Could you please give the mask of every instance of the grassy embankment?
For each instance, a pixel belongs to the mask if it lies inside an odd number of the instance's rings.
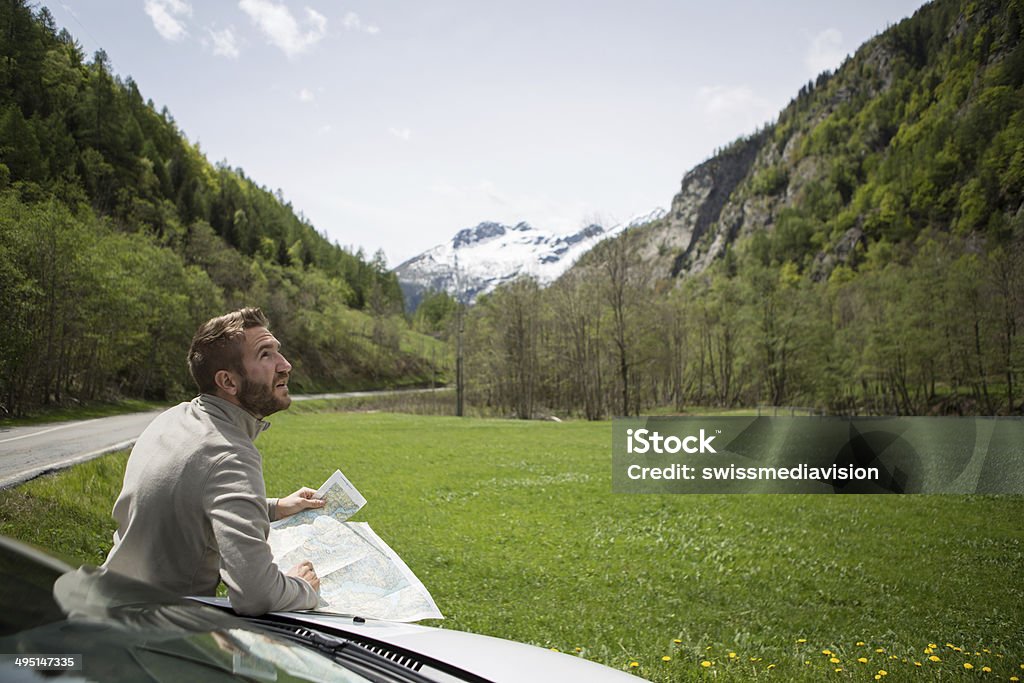
[[[312,414],[305,408],[276,417],[275,428],[260,437],[269,491],[283,493],[302,485],[316,485],[340,467],[370,500],[356,520],[370,522],[425,583],[448,618],[442,625],[526,641],[579,655],[656,680],[864,680],[1024,678],[1024,499],[956,496],[625,496],[610,493],[610,424],[577,422],[563,424],[371,414]],[[112,455],[0,494],[0,531],[57,550],[74,561],[100,562],[109,544],[110,511],[126,456]]]

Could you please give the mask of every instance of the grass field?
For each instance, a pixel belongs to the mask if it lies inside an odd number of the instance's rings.
[[[369,414],[295,412],[275,416],[274,427],[259,438],[270,495],[318,484],[340,467],[370,501],[355,519],[368,522],[418,574],[448,618],[439,625],[521,640],[583,656],[655,681],[720,680],[1009,680],[1024,673],[1024,498],[948,496],[632,496],[611,494],[610,423],[550,423]],[[118,489],[125,455],[113,455],[0,494],[0,532],[54,548],[72,560],[98,562],[105,555],[113,525],[108,512]]]

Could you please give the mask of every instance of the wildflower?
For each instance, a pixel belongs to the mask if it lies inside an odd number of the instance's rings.
[[[974,668],[974,667],[972,664],[968,662],[969,663],[964,663],[963,665],[965,669],[970,670]]]
[[[833,654],[831,650],[827,649],[826,649],[822,651],[823,656],[824,655],[829,656]]]
[[[860,663],[868,663],[868,659],[863,657],[857,659],[857,661]]]
[[[934,652],[934,648],[930,646],[924,649],[924,654],[931,654]]]
[[[661,658],[663,662],[667,662],[671,661],[671,657],[666,655]]]
[[[561,651],[557,648],[555,647],[551,647],[550,650],[557,653]]]
[[[987,666],[983,666],[982,668],[982,672],[987,673],[991,673],[992,671],[992,669],[991,668]]]
[[[914,664],[917,667],[921,667],[922,665],[922,663],[918,661],[915,661]]]
[[[777,666],[774,664],[769,664],[766,668],[769,670],[774,668]]]
[[[881,676],[877,674],[874,677],[875,680],[880,680],[881,678]]]
[[[866,643],[862,641],[859,641],[855,644],[858,646],[864,646]]]
[[[636,661],[632,661],[629,663],[629,667],[632,668],[637,668],[639,667],[639,663]]]
[[[712,666],[712,662],[705,660],[701,662],[701,666],[705,668],[708,668]]]
[[[729,659],[735,659],[737,658],[737,654],[734,652],[729,652],[728,655]]]
[[[928,659],[933,662],[941,662],[941,660],[939,657],[935,655],[931,655]]]
[[[936,644],[932,643],[928,645],[928,648],[937,649],[939,646]]]
[[[894,655],[890,655],[889,659],[892,660],[897,660],[899,659],[898,656]]]
[[[831,657],[829,661],[830,661],[830,663],[836,664],[840,663],[840,660],[839,659],[835,657]]]
[[[838,673],[843,671],[843,669],[841,668],[836,668],[835,667],[834,672]]]
[[[582,652],[582,648],[580,647],[576,647],[575,650],[576,653],[580,653]]]
[[[682,640],[677,638],[672,641],[677,645],[682,643]]]
[[[1015,676],[1013,676],[1009,678],[1009,681],[1014,682],[1016,682],[1015,683],[1019,681],[1019,678]]]
[[[874,650],[877,653],[884,653],[886,649],[882,648],[878,648]]]
[[[888,673],[887,671],[883,669],[884,670],[879,670],[878,675],[883,677],[888,675]]]
[[[801,644],[807,642],[807,639],[805,638],[801,638],[796,640],[796,642]]]

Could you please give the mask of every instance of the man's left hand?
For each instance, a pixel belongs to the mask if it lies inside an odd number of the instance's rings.
[[[308,487],[304,487],[285,497],[279,498],[277,502],[276,513],[276,519],[282,519],[292,515],[305,509],[318,508],[325,506],[325,501],[322,499],[315,498],[316,490]]]

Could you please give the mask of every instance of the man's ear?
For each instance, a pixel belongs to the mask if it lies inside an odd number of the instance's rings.
[[[220,370],[215,373],[214,378],[215,383],[220,391],[229,396],[236,396],[240,390],[240,383],[236,374],[228,370]]]

